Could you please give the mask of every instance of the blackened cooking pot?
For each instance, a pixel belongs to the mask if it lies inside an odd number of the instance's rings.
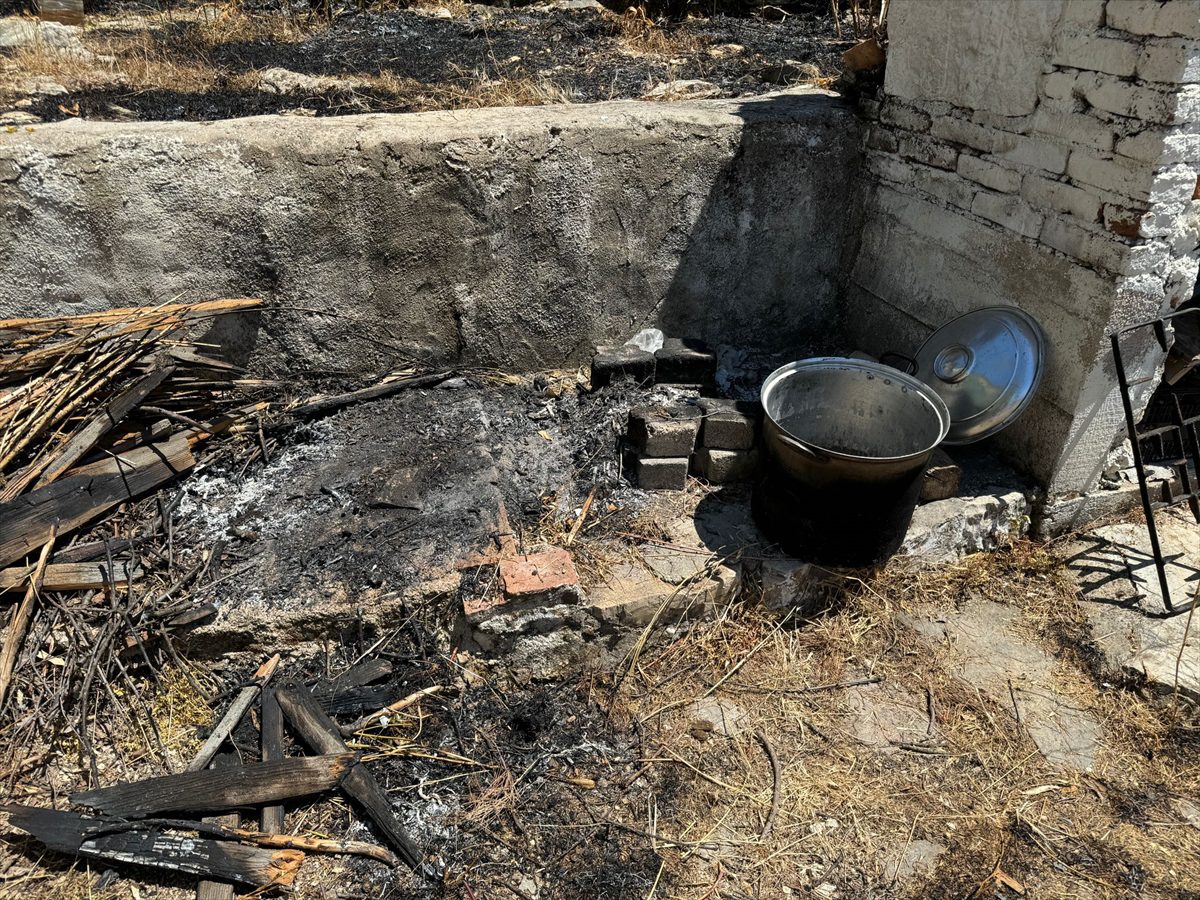
[[[788,553],[808,561],[830,565],[860,566],[876,563],[896,552],[902,542],[920,494],[922,476],[933,452],[950,431],[950,414],[943,400],[925,383],[886,365],[857,359],[822,357],[790,363],[771,373],[761,389],[768,471],[754,498],[755,512],[763,527]]]

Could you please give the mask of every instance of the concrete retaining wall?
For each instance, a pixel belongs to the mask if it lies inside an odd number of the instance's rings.
[[[269,117],[209,123],[128,124],[71,122],[0,135],[0,315],[54,314],[185,298],[254,295],[271,301],[257,335],[259,357],[271,365],[361,371],[394,362],[398,354],[511,368],[551,367],[581,361],[595,344],[623,339],[645,324],[721,342],[788,347],[831,329],[861,135],[856,113],[829,94],[810,90],[739,101],[660,104],[618,102],[595,105],[313,119]]]
[[[1021,420],[998,440],[1056,494],[1084,490],[1095,484],[1109,450],[1125,434],[1108,334],[1126,325],[1156,317],[1190,296],[1197,277],[1197,174],[1200,170],[1200,5],[1192,0],[976,0],[955,4],[951,15],[944,0],[894,0],[890,7],[888,60],[883,95],[862,105],[873,124],[867,138],[863,234],[847,287],[846,324],[868,350],[915,348],[930,330],[957,314],[988,305],[1016,304],[1040,319],[1049,338],[1047,375],[1038,396]],[[1134,377],[1154,374],[1164,354],[1149,341],[1127,347]]]

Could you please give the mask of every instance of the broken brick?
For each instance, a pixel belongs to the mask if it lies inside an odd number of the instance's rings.
[[[499,568],[505,595],[510,600],[527,600],[546,596],[557,590],[577,585],[579,580],[570,553],[563,548],[554,548],[510,559],[501,560]]]

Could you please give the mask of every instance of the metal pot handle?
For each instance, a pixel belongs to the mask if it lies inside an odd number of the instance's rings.
[[[797,440],[779,429],[775,436],[783,443],[816,461],[821,462],[826,462],[830,461],[831,457]]]

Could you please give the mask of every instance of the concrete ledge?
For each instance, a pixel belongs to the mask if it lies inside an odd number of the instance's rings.
[[[834,326],[836,283],[861,133],[854,112],[828,92],[806,90],[742,100],[657,104],[640,102],[331,118],[263,117],[207,123],[61,123],[0,136],[0,316],[51,314],[224,295],[263,295],[273,306],[242,339],[275,366],[368,371],[399,355],[517,368],[551,367],[581,360],[595,344],[626,336],[643,323],[721,342],[772,340],[778,349]]]

